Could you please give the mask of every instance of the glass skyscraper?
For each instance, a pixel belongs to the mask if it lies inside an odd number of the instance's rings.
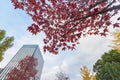
[[[0,80],[5,80],[7,73],[8,73],[15,67],[17,67],[19,61],[20,61],[26,57],[27,56],[35,56],[33,57],[37,58],[38,64],[36,68],[37,70],[38,71],[36,77],[37,75],[40,79],[41,75],[44,62],[43,57],[42,56],[38,45],[23,45],[23,46],[16,54],[11,60],[5,67],[0,74]]]

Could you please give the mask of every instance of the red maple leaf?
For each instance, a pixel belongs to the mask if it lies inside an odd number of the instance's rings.
[[[119,25],[120,23],[117,23],[113,24],[114,29],[115,27],[119,27]]]
[[[12,2],[15,8],[18,8],[23,10],[33,19],[34,23],[30,26],[28,26],[28,29],[31,33],[36,34],[40,32],[41,31],[45,33],[46,35],[46,36],[45,40],[48,40],[43,42],[45,43],[44,51],[46,51],[46,50],[54,54],[58,53],[58,50],[61,49],[63,50],[70,49],[76,48],[69,44],[76,44],[79,38],[80,38],[83,36],[94,34],[104,36],[106,36],[105,32],[108,32],[104,29],[106,29],[113,24],[110,23],[112,23],[111,19],[114,15],[119,14],[120,4],[119,0],[111,0],[113,1],[105,0],[12,0]],[[119,25],[120,24],[116,23],[112,26],[117,27],[119,27]],[[103,33],[101,33],[101,30],[103,30]],[[105,27],[103,26],[107,26],[107,28]],[[67,44],[62,44],[65,43]],[[61,48],[64,47],[66,48]],[[72,46],[73,48],[71,48]],[[118,19],[119,21],[119,18]]]

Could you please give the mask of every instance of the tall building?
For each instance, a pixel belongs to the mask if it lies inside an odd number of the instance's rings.
[[[39,46],[37,45],[23,45],[23,46],[16,54],[11,60],[5,67],[0,74],[0,80],[5,80],[7,73],[11,71],[14,67],[17,67],[19,61],[20,61],[26,57],[27,56],[35,56],[33,57],[37,58],[38,64],[36,67],[37,71],[38,71],[36,76],[39,76],[40,79],[42,71],[42,70],[44,62],[43,58],[39,49]]]

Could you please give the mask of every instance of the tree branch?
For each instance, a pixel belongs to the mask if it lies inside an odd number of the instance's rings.
[[[105,10],[103,10],[99,12],[93,13],[95,14],[90,14],[80,18],[70,21],[69,23],[72,22],[81,21],[89,17],[94,16],[100,14],[106,13],[106,12],[118,9],[120,9],[120,5],[115,5],[117,6],[114,6]],[[75,26],[73,26],[68,32],[63,35],[64,36],[70,32]],[[65,23],[65,25],[66,25],[66,24]]]

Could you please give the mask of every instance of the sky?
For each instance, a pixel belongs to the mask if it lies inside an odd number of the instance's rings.
[[[27,30],[27,26],[31,25],[33,21],[32,20],[25,12],[17,9],[18,10],[15,10],[10,0],[0,0],[0,29],[2,29],[6,30],[6,36],[14,36],[14,40],[15,39],[13,43],[14,43],[13,47],[8,49],[5,53],[4,58],[2,62],[0,62],[0,68],[4,68],[5,66],[17,52],[24,44],[38,44],[42,53],[44,60],[44,65],[42,73],[41,80],[55,80],[56,77],[55,76],[57,72],[62,71],[66,73],[70,78],[70,80],[82,80],[81,78],[80,71],[80,67],[85,66],[87,66],[91,71],[92,69],[92,67],[94,64],[101,56],[104,52],[108,52],[108,50],[112,49],[108,46],[111,44],[111,35],[106,36],[108,37],[94,36],[88,36],[80,39],[80,43],[76,48],[76,50],[72,51],[59,51],[61,52],[57,55],[52,54],[48,52],[46,53],[43,52],[42,46],[44,45],[42,39],[46,36],[42,33],[41,33],[37,35],[33,35],[28,31]]]

